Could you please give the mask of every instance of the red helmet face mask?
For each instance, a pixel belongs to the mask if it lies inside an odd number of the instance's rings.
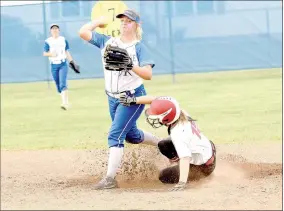
[[[159,97],[152,101],[150,108],[146,109],[145,113],[147,122],[152,126],[152,127],[157,128],[161,127],[163,125],[168,126],[172,124],[179,118],[181,111],[178,103],[174,98],[168,97]]]

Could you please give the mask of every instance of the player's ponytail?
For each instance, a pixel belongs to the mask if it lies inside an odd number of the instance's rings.
[[[183,110],[182,109],[179,117],[178,120],[179,123],[183,123],[187,121],[188,121],[187,116]]]
[[[198,121],[190,117],[188,113],[183,110],[181,110],[181,113],[179,118],[178,121],[177,119],[178,123],[182,123],[190,121]]]

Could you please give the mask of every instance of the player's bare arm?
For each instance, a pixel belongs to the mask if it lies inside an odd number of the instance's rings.
[[[66,51],[66,55],[67,59],[69,62],[73,61],[73,57],[72,57],[70,52],[67,50]]]
[[[123,106],[128,106],[136,104],[151,104],[154,99],[156,98],[155,96],[151,96],[147,95],[138,97],[132,96],[127,95],[126,93],[122,93],[120,96],[119,100],[121,104],[125,105]]]
[[[180,174],[179,183],[176,185],[179,186],[178,190],[182,190],[181,189],[185,188],[185,186],[187,182],[190,169],[190,159],[192,158],[188,157],[182,157],[184,158],[180,158],[179,162],[180,170]]]
[[[139,104],[151,104],[152,102],[156,97],[155,96],[151,96],[147,95],[145,96],[141,96],[136,98],[136,103]]]
[[[109,22],[107,18],[103,16],[100,17],[100,18],[86,24],[81,27],[79,31],[79,35],[82,39],[86,41],[90,41],[92,38],[92,32],[98,27],[103,28],[107,26],[108,22]]]
[[[151,65],[147,65],[142,67],[138,66],[134,66],[132,70],[134,72],[140,77],[145,80],[151,80],[152,78],[152,69]]]
[[[43,56],[50,57],[55,57],[58,55],[54,52],[49,52],[51,51],[47,52],[43,52]]]
[[[170,191],[177,191],[185,189],[186,187],[187,182],[190,168],[190,157],[182,157],[184,158],[180,158],[179,163],[180,174],[179,181],[173,188],[170,188]]]

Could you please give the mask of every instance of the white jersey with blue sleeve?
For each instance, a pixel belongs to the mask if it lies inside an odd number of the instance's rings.
[[[49,57],[50,63],[53,64],[59,64],[66,61],[66,50],[69,50],[69,44],[67,40],[62,36],[60,36],[56,38],[50,37],[49,38],[45,40],[44,51],[47,52],[55,52],[57,56],[55,57]]]
[[[104,68],[105,88],[107,92],[116,93],[122,92],[124,91],[136,89],[138,87],[143,84],[143,80],[136,74],[132,71],[128,74],[125,75],[118,71],[110,71],[105,69],[105,65],[103,57],[104,56],[105,48],[108,44],[122,48],[126,50],[131,58],[133,62],[134,66],[138,66],[143,67],[141,66],[151,65],[153,68],[155,65],[153,61],[149,56],[149,54],[146,49],[144,45],[140,41],[136,40],[131,43],[124,44],[118,37],[116,38],[97,33],[98,32],[93,32],[92,39],[88,42],[94,45],[101,49],[102,60]]]

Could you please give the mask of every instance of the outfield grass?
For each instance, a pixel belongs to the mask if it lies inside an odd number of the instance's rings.
[[[177,84],[172,84],[172,75],[154,76],[152,81],[145,82],[148,94],[155,95],[167,95],[176,97],[183,108],[189,112],[193,118],[197,118],[200,129],[211,139],[217,143],[264,142],[280,142],[282,138],[282,69],[277,69],[263,70],[237,71],[192,74],[182,74],[176,75]],[[87,149],[107,147],[107,133],[111,123],[108,111],[107,97],[104,92],[104,83],[102,79],[69,81],[71,109],[67,111],[60,110],[60,96],[56,93],[54,83],[49,89],[46,82],[17,84],[1,84],[1,149]],[[156,130],[152,129],[145,121],[144,115],[137,122],[141,128],[163,136],[167,136],[165,128]]]

